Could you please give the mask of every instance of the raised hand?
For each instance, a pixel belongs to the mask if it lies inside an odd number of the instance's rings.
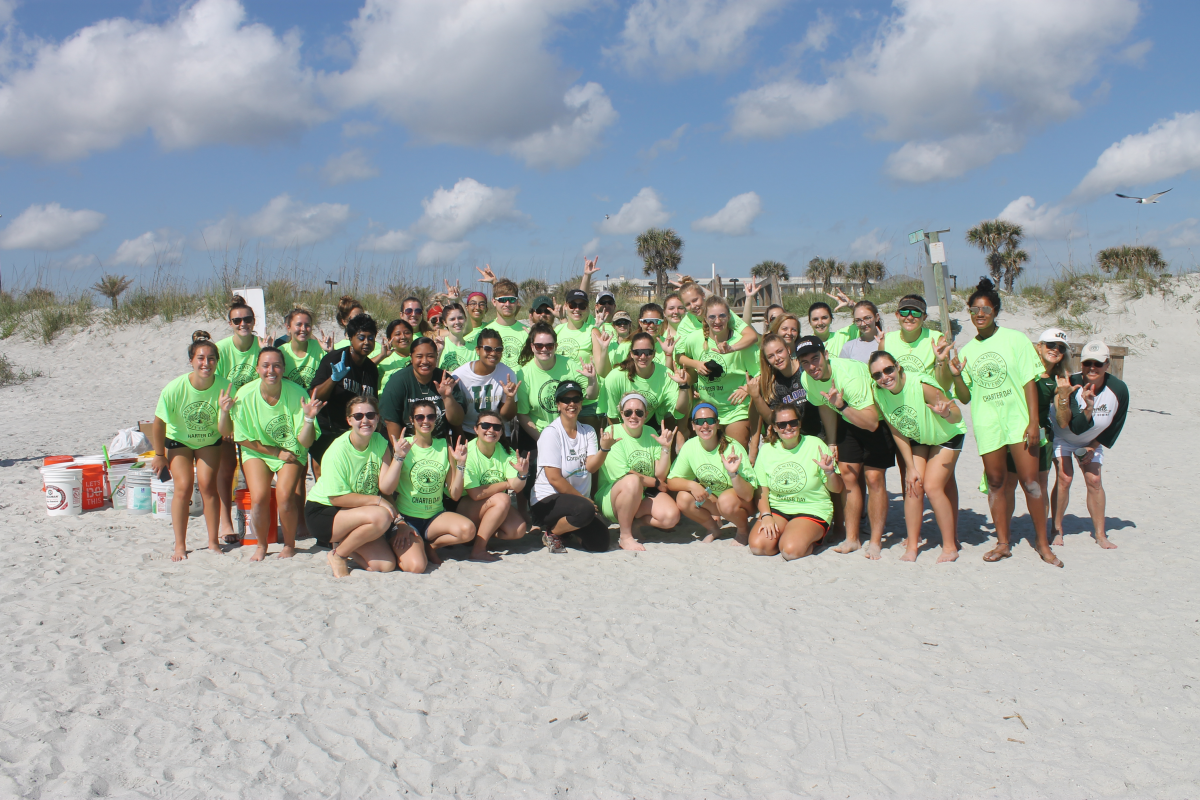
[[[464,467],[467,459],[467,444],[464,438],[460,436],[451,450],[451,454],[460,470]]]
[[[580,362],[579,371],[585,378],[587,378],[589,383],[595,379],[596,375],[596,369],[594,364],[588,363]]]
[[[610,450],[615,442],[614,427],[611,422],[602,432],[599,442],[599,447],[604,450]]]
[[[935,341],[933,345],[936,361],[939,364],[946,364],[948,361],[952,352],[951,345],[947,338],[943,337]]]
[[[660,340],[659,344],[664,354],[671,358],[674,354],[676,342],[673,335],[668,334],[664,339]]]
[[[322,331],[319,330],[317,339],[319,344],[325,352],[331,352],[333,348],[333,339],[332,335],[327,335]]]
[[[395,459],[402,461],[411,449],[412,443],[406,439],[406,427],[402,427],[398,436],[390,439]]]
[[[352,369],[352,365],[349,361],[349,347],[344,349],[343,354],[339,362],[331,367],[331,379],[336,383],[340,383],[343,379],[349,375]]]
[[[885,333],[882,327],[877,327],[876,341],[879,349],[881,350],[884,349],[885,341]]]
[[[814,463],[828,475],[833,474],[837,468],[836,453],[822,453],[820,459],[814,459]]]
[[[841,289],[837,289],[835,294],[827,293],[827,296],[837,301],[837,305],[833,310],[835,313],[843,308],[851,307],[853,303],[845,294]]]
[[[669,378],[680,386],[685,386],[688,382],[687,370],[682,367],[680,367],[675,370],[666,372]]]
[[[325,402],[317,399],[315,397],[302,404],[302,410],[305,417],[310,418],[316,417],[320,410],[325,406]]]
[[[597,326],[604,324],[608,321],[610,314],[609,308],[605,306],[601,306],[594,309],[594,314]]]
[[[948,365],[949,370],[952,376],[960,376],[965,368],[965,366],[959,359],[957,350],[952,348],[951,351],[951,356]]]
[[[1094,389],[1090,383],[1085,383],[1081,390],[1081,402],[1085,413],[1091,413],[1094,407],[1094,403],[1096,395]]]
[[[453,390],[457,384],[457,380],[447,371],[443,370],[442,378],[434,384],[436,392],[444,399],[451,399]]]
[[[658,434],[652,434],[652,438],[661,445],[669,448],[674,437],[674,432],[664,426]]]
[[[235,397],[229,393],[229,387],[225,387],[220,390],[218,399],[218,403],[220,410],[226,413],[229,413],[233,407],[236,401]]]
[[[737,474],[742,462],[741,455],[729,449],[727,453],[721,456],[726,471],[731,478]]]
[[[1076,388],[1070,384],[1069,378],[1059,375],[1055,376],[1056,382],[1056,399],[1063,400],[1067,400]]]
[[[390,356],[393,350],[391,342],[386,337],[379,342],[380,350],[380,355],[384,358]]]
[[[843,395],[840,389],[831,383],[830,390],[820,392],[821,396],[825,398],[829,405],[837,411],[841,408],[843,401]]]
[[[753,277],[747,279],[744,285],[745,294],[748,302],[752,302],[754,296],[762,285],[756,281]]]
[[[486,264],[483,269],[476,268],[481,275],[480,282],[495,284],[496,276],[490,267],[490,264]]]
[[[444,279],[445,288],[447,297],[454,299],[457,299],[461,297],[461,290],[460,281],[456,279],[456,282],[454,286],[450,285],[447,279]]]
[[[602,330],[598,327],[593,327],[592,332],[593,342],[600,344],[602,348],[607,349],[612,341],[612,335]]]
[[[950,411],[954,405],[953,401],[948,399],[939,399],[933,403],[927,404],[931,411],[941,417],[949,419]]]
[[[502,389],[504,394],[507,399],[516,400],[518,391],[521,384],[520,380],[515,383],[510,378],[506,377]]]
[[[598,254],[594,259],[590,260],[585,259],[584,272],[585,275],[590,275],[598,272]]]
[[[517,471],[518,475],[528,475],[529,469],[530,454],[528,451],[522,456],[518,450],[516,460],[511,463]]]
[[[258,338],[259,343],[261,347],[267,347],[272,345],[275,337],[273,333],[268,331],[264,336]]]

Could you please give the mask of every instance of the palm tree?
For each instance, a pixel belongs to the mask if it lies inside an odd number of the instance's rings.
[[[1097,263],[1103,271],[1120,279],[1135,278],[1141,274],[1151,273],[1158,274],[1165,272],[1168,267],[1158,248],[1151,246],[1136,246],[1122,245],[1101,250],[1096,254]]]
[[[664,296],[669,272],[677,270],[682,258],[683,241],[672,228],[649,228],[636,238],[637,253],[644,261],[643,274],[647,276],[653,275],[655,280],[656,297]]]
[[[537,278],[529,278],[519,283],[519,289],[520,297],[527,302],[531,302],[534,297],[545,294],[549,294],[549,286],[545,281]],[[580,284],[576,281],[575,288]]]
[[[832,279],[844,269],[843,265],[831,258],[815,257],[807,265],[806,276],[813,281],[821,281],[824,291],[829,292],[832,288]]]
[[[1018,251],[1024,231],[1020,225],[1004,220],[984,220],[969,230],[966,235],[966,241],[984,252],[990,275],[994,283],[998,285],[1003,281],[1011,290],[1012,283],[1016,275],[1009,276],[1007,266],[1011,264],[1019,268],[1021,262],[1013,262],[1010,257],[1002,256],[1000,250]]]
[[[861,294],[865,297],[868,292],[870,283],[882,280],[886,274],[886,266],[879,260],[872,259],[863,261],[856,261],[844,266],[844,271],[847,279],[860,285]]]
[[[1006,248],[997,254],[999,263],[1002,269],[1005,291],[1012,293],[1015,279],[1024,271],[1024,264],[1029,262],[1029,257],[1026,251],[1019,249],[1012,249]]]
[[[104,274],[100,280],[90,288],[110,300],[113,310],[118,309],[118,297],[132,285],[132,280],[125,276]]]

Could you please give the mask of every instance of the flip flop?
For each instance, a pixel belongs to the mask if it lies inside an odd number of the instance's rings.
[[[1000,546],[996,547],[983,556],[983,561],[990,563],[994,563],[1006,558],[1010,558],[1012,554],[1010,545],[1008,552],[1001,553],[997,552]]]

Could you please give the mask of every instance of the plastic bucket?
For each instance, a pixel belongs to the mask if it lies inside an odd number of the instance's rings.
[[[103,508],[105,497],[105,469],[103,464],[82,464],[77,461],[67,466],[67,470],[79,471],[82,475],[82,511],[88,511]]]
[[[248,489],[238,489],[235,493],[235,499],[233,505],[233,513],[239,518],[235,520],[235,528],[243,528],[242,546],[258,545],[258,533],[254,530],[250,512],[252,507],[251,496]],[[270,502],[268,518],[267,544],[278,543],[278,520],[277,499],[273,489],[270,496]]]
[[[41,471],[46,491],[45,497],[48,516],[77,516],[83,512],[83,474],[77,470],[44,467]]]
[[[125,479],[125,486],[126,508],[130,515],[143,515],[151,513],[152,507],[151,486],[152,475],[149,467],[131,468]]]
[[[108,469],[108,495],[114,508],[127,508],[127,501],[126,482],[132,466],[131,464],[115,464]]]
[[[170,520],[171,516],[171,508],[173,500],[173,483],[169,481],[164,482],[153,476],[150,482],[151,512],[154,516]]]

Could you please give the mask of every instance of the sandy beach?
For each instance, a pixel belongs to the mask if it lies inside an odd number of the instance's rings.
[[[6,559],[0,585],[0,797],[326,798],[333,797],[783,798],[787,797],[1184,798],[1200,796],[1200,565],[1194,535],[1200,374],[1190,368],[1200,337],[1193,299],[1118,301],[1095,319],[1106,341],[1131,347],[1124,373],[1133,401],[1125,432],[1104,463],[1111,552],[1092,542],[1081,480],[1073,491],[1060,570],[1044,566],[1025,540],[1004,563],[983,563],[992,529],[978,484],[982,466],[970,434],[958,470],[964,552],[956,564],[936,565],[936,529],[926,511],[928,543],[916,564],[901,563],[904,531],[899,495],[893,494],[882,561],[824,551],[796,562],[753,557],[743,549],[697,542],[688,527],[670,538],[648,535],[647,552],[550,555],[529,536],[492,565],[453,560],[426,575],[353,573],[348,580],[331,580],[324,552],[303,539],[296,559],[250,563],[251,547],[172,564],[169,523],[112,509],[72,518],[47,518],[36,471],[44,454],[97,454],[119,429],[151,417],[161,386],[187,369],[184,351],[192,329],[223,330],[220,322],[198,320],[64,335],[49,347],[11,336],[2,347],[13,363],[47,376],[0,391],[0,539]],[[999,324],[1035,334],[1050,323],[1027,312],[1004,312]],[[1020,498],[1014,536],[1033,536]],[[193,520],[189,545],[203,544],[202,524]]]

